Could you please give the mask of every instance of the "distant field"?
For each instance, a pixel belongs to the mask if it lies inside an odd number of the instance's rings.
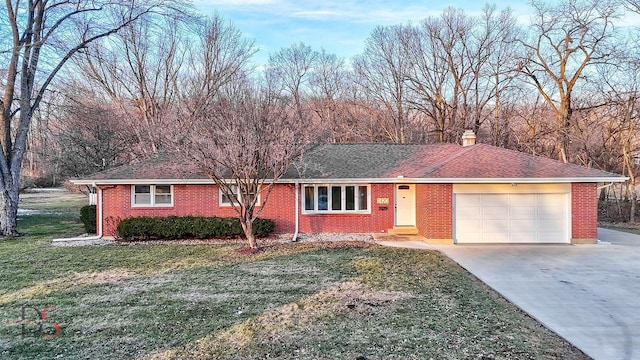
[[[71,193],[63,189],[59,189],[40,189],[36,191],[30,191],[21,193],[20,196],[19,208],[23,209],[52,212],[63,212],[78,211],[81,206],[88,204],[88,197],[83,194],[77,194]]]

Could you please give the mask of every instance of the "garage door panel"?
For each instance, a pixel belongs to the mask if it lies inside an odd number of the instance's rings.
[[[508,205],[509,201],[509,197],[506,195],[500,195],[492,194],[490,195],[483,195],[481,200],[482,200],[481,206],[485,208],[496,207],[503,207]]]
[[[482,225],[482,220],[478,219],[467,219],[459,223],[461,224],[460,228],[463,229],[469,229],[469,232],[474,232],[470,229],[480,229]],[[477,231],[478,230],[474,231],[477,232]]]
[[[557,239],[565,237],[563,232],[538,232],[537,237],[537,242],[544,243],[558,243]]]
[[[538,210],[538,214],[537,218],[540,219],[548,220],[553,219],[557,219],[565,216],[565,209],[562,207],[558,207],[554,208],[539,208]]]
[[[511,219],[530,219],[536,216],[536,208],[533,206],[524,207],[520,206],[515,206],[517,207],[511,207],[510,216]]]
[[[457,211],[462,219],[481,219],[482,217],[482,208],[480,207],[462,207],[457,209]]]
[[[482,200],[483,196],[479,194],[465,194],[464,199],[464,203],[460,205],[465,206],[478,206],[478,207],[482,205]]]
[[[567,243],[569,235],[568,193],[538,194],[522,194],[518,193],[498,194],[494,193],[480,194],[455,194],[456,203],[455,216],[455,230],[456,243]]]
[[[482,218],[485,219],[507,219],[509,215],[509,209],[506,207],[486,207],[482,209]]]
[[[566,201],[566,194],[538,194],[536,199],[536,203],[538,206],[549,207],[559,207],[564,205]]]
[[[560,219],[555,218],[557,219],[539,219],[537,223],[540,232],[549,231],[555,231],[549,229],[558,229],[563,227],[563,221]]]
[[[499,232],[507,232],[509,228],[509,221],[505,219],[506,220],[498,219],[494,219],[490,220],[484,220],[482,223],[482,233]]]
[[[556,210],[544,209],[539,209],[537,218],[540,220],[552,220],[560,218],[565,216],[564,212]]]
[[[513,200],[517,200],[518,201],[513,201],[513,205],[519,206],[517,205],[533,206],[536,204],[537,194],[510,194],[510,198]]]
[[[512,232],[535,232],[537,228],[536,223],[535,221],[531,221],[530,219],[524,219],[520,220],[511,220],[510,223],[510,229],[512,229]]]
[[[531,232],[517,231],[513,231],[515,232],[511,232],[510,241],[512,243],[532,243],[537,241],[536,234]]]
[[[487,243],[506,243],[510,242],[509,236],[508,233],[502,232],[491,232],[487,233],[484,233],[482,237],[482,242]]]

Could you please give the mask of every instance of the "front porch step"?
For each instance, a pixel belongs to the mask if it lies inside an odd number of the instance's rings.
[[[388,230],[388,234],[391,235],[415,235],[419,234],[418,228],[414,226],[394,226],[393,228]]]

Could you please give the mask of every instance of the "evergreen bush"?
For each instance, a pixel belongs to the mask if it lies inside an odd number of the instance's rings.
[[[85,205],[80,210],[80,219],[84,225],[84,228],[87,233],[94,234],[96,233],[96,205]]]
[[[158,240],[181,239],[195,238],[200,239],[238,237],[244,235],[239,219],[235,218],[208,217],[196,216],[169,216],[167,217],[138,217],[128,218],[120,221],[117,227],[118,236],[125,240]],[[254,235],[261,237],[269,235],[273,231],[275,224],[271,219],[254,219],[253,228]]]

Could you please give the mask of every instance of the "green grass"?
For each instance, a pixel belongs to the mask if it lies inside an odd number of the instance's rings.
[[[0,359],[85,359],[90,358],[133,359],[262,359],[267,358],[294,359],[583,359],[587,357],[514,307],[451,261],[436,252],[388,248],[359,243],[303,243],[272,246],[257,254],[242,255],[235,251],[239,245],[167,245],[51,247],[50,238],[81,231],[81,227],[70,214],[20,219],[20,230],[30,236],[0,241]],[[34,323],[26,327],[26,336],[22,339],[20,327],[6,322],[20,318],[20,306],[27,304],[27,317],[35,318],[35,309],[56,306],[49,314],[51,321],[61,325],[61,334],[53,339],[43,339]],[[53,332],[52,323],[44,323],[44,332]]]
[[[20,198],[19,207],[21,208],[45,212],[72,213],[76,213],[80,207],[88,204],[88,197],[82,194],[78,194],[61,191],[44,191],[42,192],[29,192],[20,194]]]

